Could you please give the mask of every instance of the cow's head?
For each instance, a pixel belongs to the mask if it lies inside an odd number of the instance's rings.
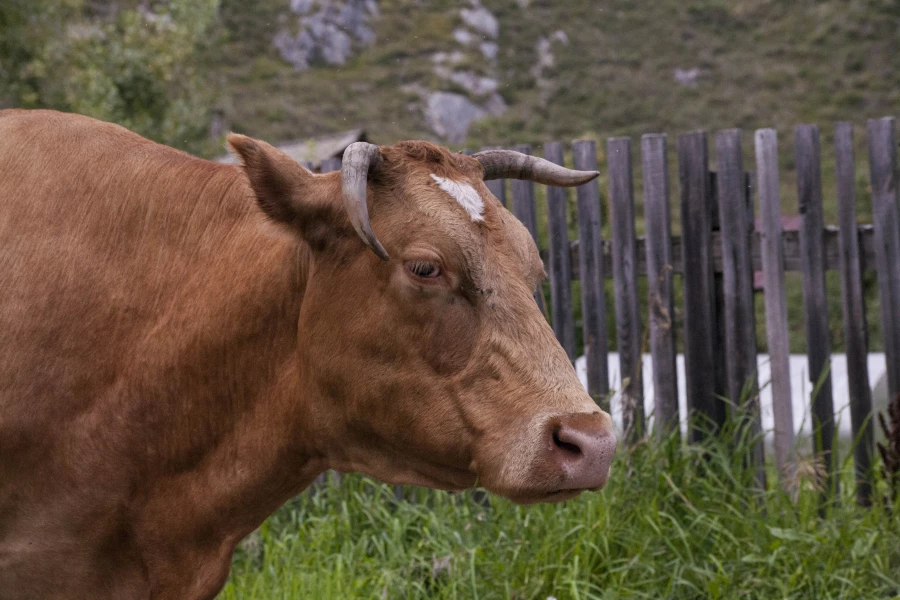
[[[341,173],[315,175],[269,145],[241,136],[230,136],[229,143],[240,156],[259,205],[271,219],[291,229],[310,249],[307,281],[299,317],[298,352],[302,382],[315,439],[311,441],[333,469],[366,473],[389,483],[410,483],[445,489],[460,489],[478,485],[518,502],[559,501],[605,485],[616,442],[609,414],[600,410],[583,389],[567,357],[534,300],[533,293],[546,274],[530,232],[486,189],[483,179],[518,178],[558,185],[576,185],[593,179],[598,173],[571,171],[538,158],[499,149],[468,157],[425,142],[406,142],[385,148],[359,142],[346,149]]]

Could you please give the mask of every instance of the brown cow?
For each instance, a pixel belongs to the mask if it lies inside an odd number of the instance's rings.
[[[568,186],[587,181],[597,173],[574,172],[519,154],[499,150],[469,157],[420,141],[385,147],[357,144],[348,149],[341,173],[315,175],[267,144],[237,134],[228,137],[243,166],[215,164],[145,140],[118,126],[75,115],[12,110],[0,112],[0,599],[211,599],[225,582],[236,543],[327,468],[363,472],[385,481],[459,491],[477,484],[519,503],[562,500],[605,485],[615,444],[611,421],[589,398],[531,295],[545,273],[529,232],[488,192],[482,178],[516,177]]]

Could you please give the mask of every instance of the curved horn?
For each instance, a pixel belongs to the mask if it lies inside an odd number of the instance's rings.
[[[378,146],[364,142],[354,142],[344,150],[341,171],[342,198],[345,209],[354,228],[364,243],[383,260],[388,260],[389,256],[372,229],[368,212],[367,201],[367,187],[368,175],[371,170],[378,168],[382,160]]]
[[[591,181],[599,175],[599,171],[580,171],[568,169],[541,158],[510,150],[500,149],[480,151],[472,156],[481,163],[484,169],[484,180],[501,179],[517,179],[534,181],[542,184],[567,187],[577,186]]]

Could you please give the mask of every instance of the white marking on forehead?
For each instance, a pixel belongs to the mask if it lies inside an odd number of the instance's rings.
[[[483,221],[484,203],[479,193],[468,183],[450,180],[431,174],[434,181],[437,182],[440,188],[456,200],[468,213],[473,221]]]

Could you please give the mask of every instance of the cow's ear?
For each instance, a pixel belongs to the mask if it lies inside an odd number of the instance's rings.
[[[310,216],[309,212],[318,212],[323,207],[313,206],[321,203],[320,194],[316,193],[316,176],[290,157],[267,143],[242,135],[232,133],[227,136],[227,145],[238,157],[256,197],[257,202],[265,214],[274,221],[291,226],[300,226]]]

